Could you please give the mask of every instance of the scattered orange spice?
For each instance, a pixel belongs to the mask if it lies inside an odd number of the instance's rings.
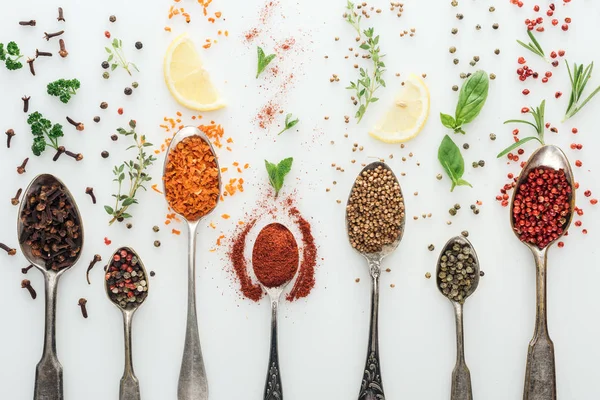
[[[153,184],[151,187],[152,189],[158,193],[162,194],[163,192],[158,189],[158,184]]]
[[[179,235],[182,233],[180,231],[176,229],[172,229],[172,234]]]
[[[222,218],[227,220],[228,218],[229,220],[230,216],[229,214],[222,214],[221,218],[222,216]]]

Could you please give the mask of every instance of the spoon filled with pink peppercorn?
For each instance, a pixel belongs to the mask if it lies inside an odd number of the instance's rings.
[[[533,253],[536,265],[537,310],[534,336],[529,345],[524,390],[524,400],[553,400],[557,399],[554,346],[548,332],[546,291],[547,273],[547,254],[549,247],[565,234],[573,218],[575,199],[575,189],[573,175],[569,162],[561,149],[552,145],[542,147],[533,153],[519,177],[513,194],[511,206],[511,227],[516,235]]]

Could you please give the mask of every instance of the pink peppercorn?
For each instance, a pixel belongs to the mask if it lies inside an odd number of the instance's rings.
[[[559,56],[562,57],[565,55],[565,50],[559,50],[558,53]]]
[[[512,133],[514,134],[512,135],[516,135],[515,136],[519,134],[519,129],[514,129]]]
[[[582,161],[578,160],[577,161],[576,159],[575,164],[577,167],[582,167]]]
[[[123,108],[119,108],[118,110],[118,114],[121,115],[123,115]]]
[[[526,61],[524,57],[519,57],[518,59],[518,63],[521,64],[525,64]]]
[[[591,196],[591,192],[590,190],[586,190],[584,193],[585,197],[589,197]]]
[[[553,59],[557,57],[557,53],[554,51],[552,51],[550,55],[551,59],[552,57]]]
[[[563,31],[568,31],[569,27],[567,24],[563,24],[561,28]]]
[[[537,12],[541,9],[540,8],[539,5],[535,5],[533,8],[534,11]]]
[[[554,26],[558,25],[559,21],[557,19],[553,19],[552,21],[552,25]]]
[[[530,111],[531,110],[527,107],[523,107],[521,110],[521,113],[529,113]]]
[[[572,128],[572,132],[573,134],[577,134],[578,133],[578,129],[576,128]]]
[[[570,17],[566,17],[565,20],[566,23],[569,24],[573,21],[571,19]]]
[[[582,232],[582,234],[587,234],[588,233],[587,229],[583,229]]]
[[[562,92],[558,91],[555,93],[555,98],[557,98],[557,99],[561,97],[562,96]]]
[[[555,6],[554,3],[550,3],[552,4],[549,4],[549,8],[554,11],[555,10]]]
[[[560,241],[562,242],[558,242],[557,246],[560,248],[563,248],[564,246],[564,242]]]
[[[111,33],[109,31],[105,31],[104,35],[105,35],[106,38],[110,38],[111,37]]]
[[[526,95],[530,94],[530,90],[528,89],[524,89],[522,92],[523,95]]]
[[[598,201],[597,199],[591,199],[590,202],[590,204],[595,205],[599,202]]]
[[[553,15],[553,11],[551,10],[547,10],[547,11],[546,13],[548,17],[554,16]]]

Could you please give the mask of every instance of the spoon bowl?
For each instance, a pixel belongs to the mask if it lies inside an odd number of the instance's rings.
[[[457,243],[462,246],[467,246],[471,249],[471,254],[474,260],[475,271],[474,272],[474,279],[471,283],[471,285],[465,295],[464,300],[465,300],[474,293],[478,286],[480,278],[480,266],[478,258],[472,243],[468,239],[461,235],[462,236],[456,236],[450,239],[444,246],[438,259],[436,271],[436,285],[441,294],[453,303],[459,303],[455,300],[450,299],[443,293],[443,289],[439,286],[443,283],[440,277],[442,258],[445,252],[452,246]]]
[[[186,335],[181,369],[178,386],[178,400],[208,400],[208,383],[201,349],[196,308],[195,278],[196,264],[196,239],[199,222],[216,208],[219,202],[218,195],[214,206],[209,212],[194,220],[189,220],[169,205],[171,209],[187,222],[188,230],[188,299],[187,312]],[[168,147],[163,167],[163,192],[166,200],[169,204],[165,182],[170,153],[184,139],[196,136],[200,138],[209,145],[211,153],[215,156],[214,160],[218,174],[218,192],[222,194],[222,179],[217,156],[212,144],[206,135],[196,127],[188,126],[178,131],[173,138]]]
[[[56,348],[56,308],[57,290],[60,277],[68,270],[77,263],[80,258],[84,242],[83,224],[79,210],[72,195],[62,181],[50,174],[42,174],[35,177],[27,188],[18,212],[17,229],[21,251],[29,262],[42,273],[45,279],[45,323],[44,346],[41,361],[37,364],[34,391],[34,400],[63,400],[64,396],[63,383],[63,369],[58,359]],[[31,246],[26,243],[28,238],[25,229],[25,224],[22,216],[25,210],[30,204],[30,200],[33,194],[43,186],[58,185],[53,193],[62,192],[71,207],[69,214],[74,221],[78,222],[79,226],[78,238],[72,241],[80,248],[77,254],[57,270],[46,268],[46,263],[43,258],[35,255]]]

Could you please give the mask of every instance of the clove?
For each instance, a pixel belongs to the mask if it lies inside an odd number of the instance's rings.
[[[91,284],[89,276],[89,274],[92,269],[96,263],[102,260],[101,256],[99,254],[95,254],[93,259],[90,263],[86,272],[86,277],[88,284]]]
[[[32,299],[36,299],[37,295],[36,291],[33,288],[30,281],[26,279],[23,279],[21,283],[21,288],[26,288],[29,292],[32,298]]]
[[[66,150],[65,151],[64,153],[68,156],[73,158],[77,161],[81,161],[83,159],[83,155],[80,153],[74,153],[70,151]]]
[[[46,57],[52,57],[53,55],[52,53],[48,52],[38,51],[40,50],[36,49],[36,58],[43,56]]]
[[[64,14],[63,11],[62,7],[59,7],[58,10],[58,15],[57,19],[60,23],[60,21],[65,22]]]
[[[21,165],[17,167],[17,171],[20,175],[26,172],[26,169],[25,169],[28,162],[29,158],[25,158]]]
[[[21,21],[20,20],[19,25],[24,26],[36,26],[36,20],[30,20],[28,21]]]
[[[86,191],[86,194],[90,195],[90,196],[92,200],[93,204],[96,204],[96,198],[94,193],[93,192],[93,188],[91,187],[87,187],[85,193]]]
[[[74,126],[75,126],[78,131],[83,131],[84,129],[84,125],[83,123],[74,121],[74,120],[67,116],[66,118],[69,123]]]
[[[65,152],[65,147],[63,146],[59,146],[57,149],[57,151],[52,160],[56,162],[61,155]]]
[[[79,307],[81,308],[82,316],[87,319],[88,317],[86,306],[87,300],[84,298],[80,298],[78,304]]]
[[[23,105],[23,112],[26,113],[29,111],[29,102],[31,98],[32,97],[28,96],[25,95],[22,99],[24,104]]]
[[[28,58],[27,62],[29,65],[30,71],[33,76],[37,75],[35,73],[34,65],[35,57],[34,59]]]
[[[13,129],[8,129],[5,133],[7,136],[7,148],[10,148],[10,144],[12,139],[12,137],[16,135]]]
[[[16,249],[12,248],[11,248],[3,243],[0,243],[0,249],[6,251],[9,256],[14,256],[16,253]]]
[[[62,58],[66,58],[68,55],[69,54],[65,47],[65,43],[63,39],[60,39],[59,42],[60,49],[59,54]]]
[[[29,266],[21,269],[22,274],[27,274],[30,269],[34,267],[33,266],[31,263]]]
[[[18,205],[20,202],[20,197],[22,193],[22,189],[20,188],[19,188],[15,196],[11,200],[11,204],[14,206]]]
[[[48,42],[51,38],[56,37],[62,35],[64,32],[64,30],[62,30],[57,32],[48,34],[47,32],[44,32],[44,37]]]

